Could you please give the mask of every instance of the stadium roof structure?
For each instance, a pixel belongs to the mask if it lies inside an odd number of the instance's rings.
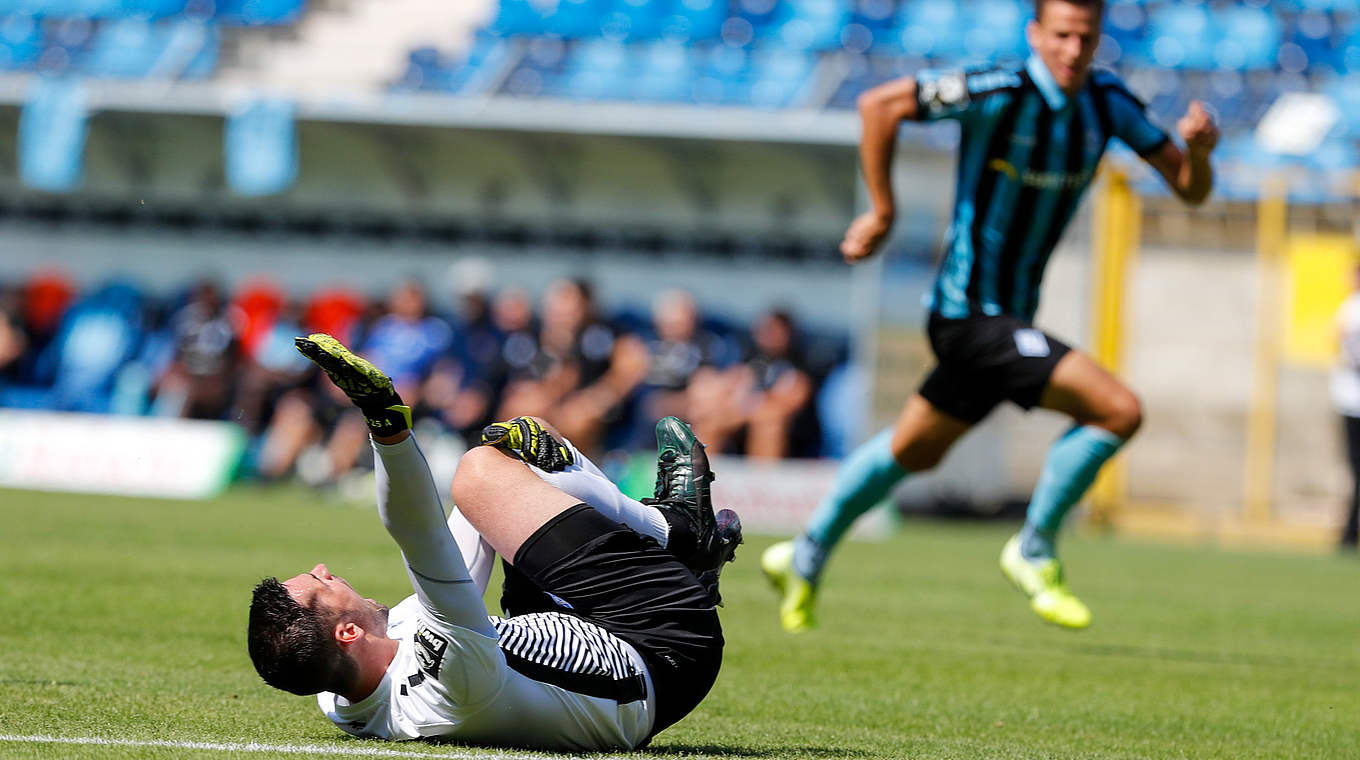
[[[859,115],[845,110],[799,109],[716,108],[683,104],[573,101],[568,99],[383,92],[272,93],[204,82],[168,82],[149,80],[89,80],[86,104],[90,111],[119,111],[225,117],[242,102],[275,97],[293,102],[297,119],[305,121],[364,123],[643,137],[674,138],[839,146],[855,146],[859,140]],[[36,78],[26,74],[0,76],[0,105],[23,106]]]

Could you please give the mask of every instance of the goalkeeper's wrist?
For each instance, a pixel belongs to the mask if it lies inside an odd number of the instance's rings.
[[[412,424],[410,407],[404,405],[399,402],[386,407],[375,407],[361,409],[371,436],[375,439],[393,437],[410,430]]]

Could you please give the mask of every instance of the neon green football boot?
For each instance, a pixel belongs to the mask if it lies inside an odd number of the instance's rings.
[[[811,583],[799,575],[793,568],[794,545],[792,541],[783,541],[775,544],[766,549],[761,558],[761,566],[767,578],[781,596],[780,609],[780,622],[785,631],[792,633],[802,633],[816,626],[814,611],[816,600],[816,589]]]
[[[1024,557],[1020,550],[1021,539],[1017,534],[1006,543],[1000,557],[1000,569],[1020,591],[1030,598],[1032,610],[1043,619],[1054,624],[1073,629],[1083,629],[1090,625],[1092,618],[1090,610],[1066,586],[1060,561],[1056,559],[1030,560]]]
[[[328,334],[316,333],[303,338],[295,337],[295,347],[300,353],[320,367],[363,413],[369,429],[374,436],[386,437],[411,428],[411,412],[398,395],[390,378],[371,363],[348,350],[341,342]]]

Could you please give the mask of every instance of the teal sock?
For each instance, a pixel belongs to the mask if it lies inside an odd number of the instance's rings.
[[[1021,553],[1028,559],[1044,559],[1053,557],[1057,533],[1066,515],[1092,484],[1101,466],[1117,452],[1126,440],[1101,428],[1087,425],[1072,427],[1051,446],[1027,511],[1026,523],[1021,532]]]
[[[831,490],[823,499],[809,521],[804,532],[795,542],[793,563],[795,571],[810,582],[817,582],[830,552],[857,518],[882,501],[898,481],[908,473],[894,458],[891,447],[892,430],[883,431],[853,451],[837,471]]]

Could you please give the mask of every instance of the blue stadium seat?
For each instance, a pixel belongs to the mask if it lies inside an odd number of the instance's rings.
[[[631,63],[629,68],[635,72],[633,94],[634,99],[644,101],[678,102],[688,100],[691,95],[698,68],[692,48],[680,43],[661,41],[634,48],[630,51]]]
[[[1023,8],[1017,0],[983,0],[969,10],[976,22],[964,35],[964,44],[967,56],[972,59],[984,60],[1003,59],[1016,59],[1026,57],[1029,51],[1025,35],[1025,23],[1031,12]]]
[[[1336,26],[1329,14],[1317,11],[1307,11],[1296,17],[1290,30],[1289,41],[1298,46],[1305,58],[1305,64],[1308,69],[1315,72],[1324,69],[1334,71],[1342,68],[1340,50],[1332,45],[1332,36],[1336,30]]]
[[[1341,133],[1352,138],[1360,139],[1360,76],[1353,75],[1348,77],[1339,78],[1329,85],[1326,91],[1340,112],[1342,122],[1339,129]]]
[[[111,283],[90,294],[71,308],[64,317],[58,334],[40,360],[39,379],[51,381],[48,387],[7,388],[0,395],[0,405],[50,408],[69,411],[104,412],[109,410],[111,395],[120,370],[139,350],[143,333],[142,299],[135,287],[125,283]]]
[[[594,37],[600,35],[602,30],[601,23],[610,10],[610,0],[558,0],[554,11],[545,18],[546,24],[544,32],[568,39],[576,39]]]
[[[949,62],[959,62],[968,56],[965,36],[971,25],[964,22],[959,4],[948,0],[920,0],[901,6],[890,41],[899,51],[911,56],[932,58]]]
[[[305,0],[218,0],[214,19],[220,23],[248,25],[279,25],[293,23],[301,16],[305,5]]]
[[[44,38],[40,26],[32,15],[14,14],[0,20],[0,70],[20,70],[32,67],[38,60],[44,47]]]
[[[667,15],[662,20],[660,34],[662,38],[672,42],[693,43],[717,40],[720,36],[723,23],[730,17],[730,7],[729,0],[674,0]]]
[[[1228,70],[1256,70],[1270,68],[1274,65],[1281,40],[1280,24],[1273,14],[1261,8],[1242,6],[1231,6],[1213,11],[1211,22],[1219,37],[1214,47],[1214,62],[1217,68]]]
[[[511,53],[509,42],[502,38],[483,33],[478,35],[462,60],[448,65],[433,51],[435,57],[428,68],[413,61],[413,66],[420,67],[422,79],[414,85],[420,89],[441,90],[462,94],[487,94],[496,85],[496,79],[507,64]]]
[[[497,14],[486,29],[488,33],[498,36],[511,37],[531,36],[541,34],[545,31],[547,26],[545,14],[533,0],[499,0]]]
[[[756,38],[779,43],[787,48],[819,50],[831,49],[840,46],[842,31],[850,20],[851,14],[849,3],[844,0],[783,0],[775,6],[774,11],[756,27]]]
[[[664,21],[669,15],[671,3],[667,0],[616,0],[611,11],[607,14],[601,26],[603,36],[615,40],[650,41],[660,36]]]
[[[1211,69],[1215,67],[1214,53],[1218,37],[1213,26],[1208,10],[1202,6],[1176,3],[1151,9],[1149,28],[1145,42],[1146,48],[1145,57],[1162,67],[1171,68]]]
[[[780,108],[794,105],[803,100],[808,89],[812,84],[812,74],[816,59],[801,50],[776,46],[767,46],[752,51],[748,73],[750,105],[765,108]]]
[[[611,99],[626,99],[631,92],[631,73],[628,66],[629,58],[627,46],[622,43],[603,39],[583,40],[574,46],[564,63],[559,92],[553,93],[569,97],[588,100]]]
[[[216,28],[198,22],[184,21],[169,23],[153,23],[133,18],[107,22],[99,28],[87,48],[75,62],[75,68],[91,77],[140,78],[151,76],[171,78],[209,76],[215,68],[218,44]]]

